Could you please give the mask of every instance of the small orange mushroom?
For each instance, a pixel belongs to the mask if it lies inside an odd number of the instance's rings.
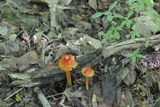
[[[72,55],[66,55],[62,56],[63,57],[59,60],[58,64],[60,68],[66,72],[66,77],[68,85],[71,86],[72,84],[70,73],[71,70],[72,72],[72,68],[74,68],[78,65],[76,61],[74,60],[74,56]]]
[[[82,69],[82,73],[85,77],[85,80],[86,90],[90,89],[89,88],[89,83],[88,85],[89,81],[90,80],[88,80],[90,76],[91,78],[94,74],[94,70],[89,67],[86,67]]]

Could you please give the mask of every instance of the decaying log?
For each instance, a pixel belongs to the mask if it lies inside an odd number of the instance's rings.
[[[130,40],[124,41],[120,43],[115,44],[104,48],[103,49],[99,49],[95,51],[88,54],[86,54],[79,56],[75,59],[78,63],[78,67],[71,72],[72,74],[79,73],[82,69],[84,67],[88,66],[92,67],[99,63],[102,56],[103,57],[105,58],[110,56],[121,51],[129,49],[133,49],[139,47],[144,47],[144,42],[147,40],[149,40],[150,46],[157,45],[160,41],[160,33],[159,35],[153,36],[152,36],[149,38],[138,38],[134,40],[136,41]],[[17,85],[21,86],[30,87],[37,85],[52,83],[54,83],[61,80],[65,78],[65,72],[61,70],[57,67],[56,69],[44,69],[37,71],[29,73],[22,73],[24,74],[18,73],[12,73],[8,75],[14,80],[12,83],[12,85]],[[25,77],[23,78],[18,78],[20,77]]]
[[[25,73],[10,73],[9,75],[12,79],[13,80],[12,85],[15,85],[27,87],[32,87],[32,86],[45,84],[52,83],[59,81],[65,78],[65,72],[61,70],[57,67],[58,68],[48,69],[44,69],[33,72]],[[73,74],[80,73],[82,69],[83,68],[87,66],[93,67],[94,66],[100,62],[101,54],[101,49],[97,50],[93,52],[83,55],[79,56],[75,59],[77,61],[78,65],[78,67],[71,72]]]

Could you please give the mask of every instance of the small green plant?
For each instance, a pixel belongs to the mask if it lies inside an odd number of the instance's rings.
[[[135,10],[142,11],[147,9],[147,7],[150,7],[154,4],[150,1],[152,0],[127,0],[126,3],[127,4],[129,5],[130,10]]]
[[[118,1],[115,2],[111,5],[107,11],[103,12],[98,12],[94,14],[93,14],[91,18],[96,18],[100,17],[104,15],[106,16],[105,23],[108,24],[106,23],[110,24],[111,27],[109,28],[107,32],[101,31],[99,32],[99,36],[100,35],[104,36],[104,39],[101,41],[103,42],[107,40],[112,41],[118,40],[120,39],[120,35],[119,31],[121,31],[123,26],[118,26],[117,22],[113,20],[116,18],[124,18],[123,16],[119,14],[114,14],[114,16],[111,12],[112,9],[117,5]]]
[[[134,30],[131,31],[131,39],[134,40],[136,40],[134,39],[140,37],[140,35],[138,31],[140,28],[137,24],[134,29]]]
[[[137,48],[136,50],[131,53],[129,53],[128,52],[127,57],[131,58],[131,60],[134,64],[138,58],[143,58],[143,56],[144,55],[140,54],[140,48]]]
[[[133,14],[134,10],[133,12],[133,9],[132,9],[128,12],[126,16],[124,16],[120,14],[116,13],[112,14],[111,11],[117,4],[118,3],[117,1],[115,2],[111,5],[107,11],[103,12],[98,12],[94,14],[93,14],[91,18],[96,18],[100,17],[104,15],[106,16],[105,23],[109,25],[110,25],[109,29],[107,29],[107,32],[103,31],[101,31],[100,30],[99,35],[101,35],[105,38],[101,41],[103,42],[107,41],[112,42],[120,39],[121,38],[120,33],[123,29],[125,26],[127,29],[131,29],[132,24],[133,22],[130,18]],[[138,32],[135,31],[130,34],[133,34],[132,38],[135,38],[136,36],[139,37],[139,36]],[[121,24],[119,24],[114,20],[117,19],[121,21]]]
[[[100,31],[98,34],[102,36],[103,38],[102,42],[106,42],[106,41],[110,43],[121,39],[121,32],[124,28],[132,31],[130,33],[131,40],[135,41],[135,39],[140,37],[139,30],[140,28],[137,24],[133,30],[132,29],[133,23],[133,19],[130,18],[134,15],[134,17],[138,17],[138,14],[142,12],[143,10],[144,15],[148,15],[155,19],[159,18],[160,17],[159,14],[154,13],[153,10],[153,2],[150,0],[128,0],[124,3],[127,5],[128,5],[128,12],[126,16],[113,12],[112,11],[116,6],[118,3],[118,1],[116,1],[111,5],[107,11],[102,12],[98,12],[94,14],[93,14],[91,18],[95,19],[96,18],[100,18],[98,17],[104,16],[106,17],[104,23],[105,21],[105,24],[109,25],[108,29],[105,30],[107,31]],[[133,53],[129,53],[128,56],[129,57],[131,58],[132,62],[134,62],[135,63],[137,58],[142,58],[142,55],[140,54],[140,50],[138,47]],[[160,23],[157,19],[156,24],[156,25],[152,27],[153,30],[158,28],[160,25]],[[149,40],[147,39],[144,44],[146,48],[147,47],[149,46]],[[121,21],[120,25],[117,21],[116,21],[117,19]],[[136,45],[136,42],[135,43]]]
[[[2,8],[2,17],[6,19],[11,19],[12,17],[12,13],[10,7],[5,6],[5,7]]]

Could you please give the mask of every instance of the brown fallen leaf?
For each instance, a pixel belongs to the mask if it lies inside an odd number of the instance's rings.
[[[133,107],[134,105],[134,103],[132,95],[130,91],[128,90],[130,89],[125,89],[127,90],[124,90],[123,94],[121,96],[121,104],[119,105],[123,106],[128,107]]]
[[[76,23],[75,26],[77,28],[81,31],[83,32],[87,30],[92,29],[91,24],[87,22],[83,21],[80,21]]]
[[[21,57],[17,58],[19,57],[12,57],[11,60],[15,62],[17,66],[17,68],[19,71],[23,71],[30,67],[31,64],[38,64],[39,60],[39,57],[36,51],[31,51],[25,54]]]
[[[97,0],[89,0],[88,2],[92,9],[93,8],[96,12],[97,10]]]
[[[102,48],[102,44],[100,40],[95,39],[87,35],[84,35],[86,42],[87,42],[91,45],[96,49],[98,49]]]
[[[123,81],[123,82],[129,86],[130,85],[131,85],[135,82],[137,74],[136,73],[134,70],[130,70],[130,71],[127,76]]]

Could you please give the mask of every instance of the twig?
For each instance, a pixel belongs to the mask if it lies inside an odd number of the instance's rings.
[[[144,42],[147,40],[149,40],[151,46],[159,43],[160,41],[160,34],[158,35],[152,36],[149,38],[138,38],[134,40],[136,41],[130,40],[124,41],[116,44],[110,45],[112,46],[108,46],[104,48],[103,47],[102,53],[104,57],[108,57],[118,52],[128,49],[133,49],[139,47],[144,47]]]
[[[6,101],[7,100],[14,95],[23,89],[25,87],[23,87],[19,89],[10,95],[6,98],[3,100]]]
[[[33,88],[34,92],[38,95],[38,98],[43,106],[44,107],[51,107],[51,106],[46,98],[42,92],[39,88],[40,87],[35,87]]]
[[[56,18],[58,10],[57,4],[58,6],[58,0],[50,0],[49,6],[50,10],[50,16],[51,24],[51,28],[54,27],[58,30],[60,26],[59,26]]]

